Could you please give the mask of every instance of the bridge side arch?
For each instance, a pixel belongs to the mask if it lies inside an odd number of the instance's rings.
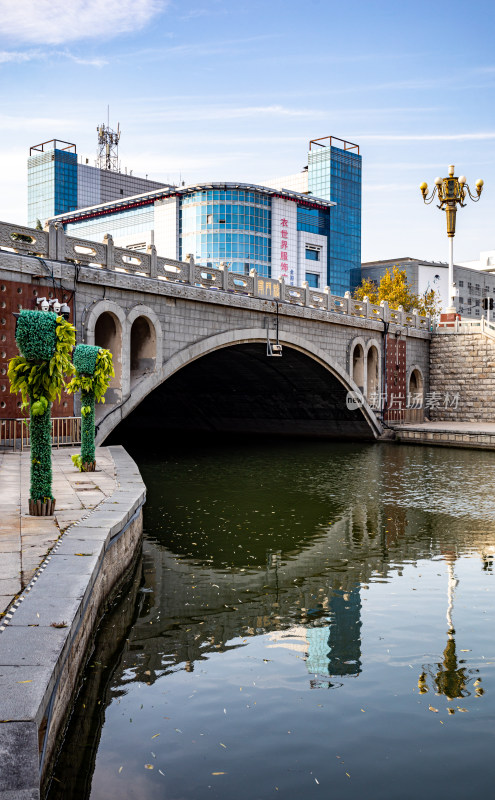
[[[380,394],[382,367],[381,343],[375,338],[371,338],[367,340],[360,336],[356,336],[351,342],[349,346],[349,376],[357,385],[359,389],[368,401]]]
[[[406,392],[407,390],[407,403],[408,407],[419,408],[424,408],[424,399],[425,384],[423,372],[420,366],[416,364],[412,364],[407,373]]]
[[[143,379],[149,374],[157,371],[162,362],[163,340],[162,326],[156,313],[148,306],[139,303],[128,313],[126,321],[124,349],[129,355],[129,387],[132,388],[135,383]]]
[[[374,398],[376,402],[379,398],[381,391],[382,361],[382,352],[380,343],[376,338],[371,338],[366,343],[365,355],[366,357],[366,373],[365,392],[367,400],[370,401]]]
[[[129,391],[129,387],[127,378],[128,372],[128,352],[124,347],[126,331],[126,319],[125,312],[118,304],[108,300],[102,300],[93,305],[89,313],[85,327],[85,343],[92,345],[98,345],[112,351],[115,375],[110,384],[107,396],[107,403],[120,403],[125,398]]]
[[[111,410],[101,419],[97,427],[97,442],[101,443],[121,421],[127,417],[148,394],[181,369],[206,355],[222,349],[241,344],[266,343],[266,328],[251,328],[224,332],[211,336],[186,347],[172,356],[153,374],[141,381],[119,407]],[[359,392],[357,384],[341,366],[330,356],[305,338],[291,332],[281,332],[279,339],[282,345],[286,345],[304,354],[333,374],[347,391]],[[365,398],[360,409],[375,438],[381,434],[382,427]]]

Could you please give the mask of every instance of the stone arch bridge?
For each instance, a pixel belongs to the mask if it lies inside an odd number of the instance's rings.
[[[255,274],[241,275],[197,265],[158,257],[153,247],[144,253],[116,248],[108,235],[102,244],[67,237],[59,226],[41,232],[0,222],[0,273],[21,276],[21,280],[72,287],[74,320],[80,341],[107,347],[113,352],[116,371],[104,405],[97,409],[97,441],[101,442],[121,424],[133,426],[152,438],[156,431],[188,428],[219,431],[367,438],[379,437],[383,431],[379,403],[387,396],[388,410],[384,417],[391,419],[394,392],[405,408],[411,388],[425,392],[428,387],[430,320],[416,312],[392,311],[386,306],[333,295],[328,287],[321,291],[305,286],[296,287]],[[347,392],[358,393],[357,407],[348,407]]]

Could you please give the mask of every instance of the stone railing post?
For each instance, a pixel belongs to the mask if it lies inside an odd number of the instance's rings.
[[[54,222],[50,222],[45,228],[48,233],[48,258],[53,260],[57,260],[57,230],[56,226]]]
[[[404,323],[404,309],[402,305],[399,305],[397,311],[398,309],[398,321],[397,319],[398,324],[403,325]]]
[[[285,279],[284,275],[283,275],[279,277],[280,289],[280,299],[281,301],[285,301],[285,292],[286,288]]]
[[[324,290],[323,290],[326,295],[326,308],[329,312],[330,311],[332,307],[332,302],[331,289],[329,286],[325,286]]]
[[[369,299],[366,295],[363,299],[364,313],[365,318],[369,318],[370,316],[370,308],[369,310],[370,303]]]
[[[352,300],[351,293],[347,290],[344,295],[344,297],[346,301],[345,305],[346,307],[346,314],[350,315],[351,313],[351,304]]]
[[[390,322],[390,312],[389,305],[388,301],[384,300],[380,301],[380,305],[382,309],[382,320],[385,322]]]
[[[114,269],[114,242],[113,238],[111,234],[104,234],[103,241],[106,246],[106,268],[110,270]]]
[[[57,260],[62,261],[66,261],[66,254],[65,231],[61,222],[56,222],[55,226],[57,234],[56,235],[56,242]]]
[[[310,306],[311,300],[311,295],[308,281],[304,281],[303,283],[304,293],[304,305],[306,306]]]
[[[195,262],[194,255],[190,254],[186,254],[186,259],[189,264],[189,270],[188,283],[194,286],[196,282],[195,275]]]
[[[257,287],[257,282],[258,274],[256,269],[252,268],[251,270],[250,268],[250,275],[253,279],[253,289],[252,294],[253,298],[258,296]]]
[[[413,324],[415,328],[419,328],[419,313],[417,308],[414,308],[412,312],[413,320]]]
[[[149,278],[158,278],[157,253],[156,248],[154,244],[149,244],[145,252],[150,255],[150,269]]]
[[[229,272],[228,265],[224,263],[221,263],[219,268],[223,272],[222,279],[222,287],[223,291],[228,291],[229,287],[228,282],[228,278]]]

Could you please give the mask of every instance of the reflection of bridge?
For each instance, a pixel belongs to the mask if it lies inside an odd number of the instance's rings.
[[[287,286],[283,282],[197,266],[158,257],[153,247],[147,254],[115,248],[109,236],[103,244],[66,237],[63,230],[52,225],[46,232],[0,223],[0,274],[4,280],[26,285],[22,299],[24,307],[32,307],[35,295],[55,293],[60,285],[74,295],[75,323],[84,341],[110,348],[114,355],[116,374],[98,423],[99,442],[136,409],[140,426],[189,427],[217,430],[370,437],[380,435],[381,425],[367,401],[357,410],[346,408],[347,390],[361,391],[368,399],[384,391],[387,374],[387,391],[405,399],[409,392],[428,389],[429,318],[405,312],[333,295],[331,291]],[[283,345],[283,358],[267,358],[267,340]]]

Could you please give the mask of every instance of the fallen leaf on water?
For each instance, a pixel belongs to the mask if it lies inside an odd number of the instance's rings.
[[[361,708],[361,712],[365,713],[365,709]]]
[[[219,745],[226,749],[227,749],[227,746],[224,744],[220,742]]]
[[[346,772],[347,773],[345,773],[348,778],[350,778],[350,774]]]
[[[460,652],[471,652],[471,649],[461,649]]]
[[[123,766],[120,766],[119,770],[118,771],[119,774],[122,772]]]
[[[165,776],[165,775],[164,771],[163,773],[160,769],[158,770],[161,775],[164,776]]]
[[[19,681],[16,683],[20,684],[28,683],[32,682],[32,679],[28,680]]]
[[[459,707],[457,707],[459,712],[464,713],[468,713],[468,709]]]
[[[318,784],[319,786],[319,781],[315,778],[314,779],[317,785]]]
[[[150,770],[154,769],[153,765],[149,764],[144,764],[145,768]]]
[[[154,735],[151,737],[153,739],[161,735],[159,734],[161,733],[158,733]]]
[[[435,713],[438,713],[438,709],[437,709],[430,705],[429,708],[429,710]]]
[[[228,773],[222,772],[212,772],[211,774],[214,776],[223,775]]]

